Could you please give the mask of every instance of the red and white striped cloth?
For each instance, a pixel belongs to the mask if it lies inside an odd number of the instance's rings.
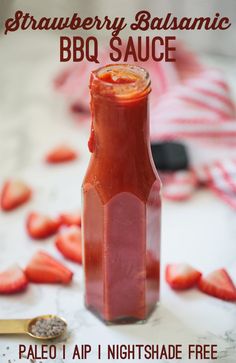
[[[191,76],[191,78],[184,80],[167,93],[163,94],[153,108],[151,120],[151,132],[152,138],[165,139],[178,139],[182,138],[193,139],[199,138],[203,139],[207,139],[211,142],[216,139],[227,144],[231,141],[235,144],[236,138],[235,107],[231,99],[229,88],[222,75],[218,70],[205,69]],[[162,120],[156,123],[155,120]]]
[[[223,75],[219,70],[203,66],[195,55],[184,48],[181,44],[177,44],[176,62],[169,63],[149,61],[139,65],[144,66],[150,73],[152,84],[150,119],[150,129],[151,141],[178,140],[186,145],[190,158],[191,170],[183,172],[161,175],[163,182],[163,197],[174,200],[183,200],[189,198],[197,187],[204,185],[211,189],[214,193],[231,206],[236,209],[236,114],[235,105],[231,97],[229,87]],[[65,94],[68,99],[72,113],[77,120],[89,120],[89,95],[88,82],[90,73],[96,66],[87,62],[72,65],[58,76],[55,81],[56,88]],[[111,63],[107,52],[104,49],[100,55],[101,62],[99,66]]]

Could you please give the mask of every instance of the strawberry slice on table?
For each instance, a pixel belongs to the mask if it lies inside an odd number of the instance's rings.
[[[166,267],[166,275],[165,273],[167,283],[174,289],[188,289],[196,285],[198,281],[201,276],[201,272],[200,272],[188,264],[182,263],[177,263],[175,264],[168,264]]]
[[[1,208],[5,211],[9,211],[14,209],[25,203],[31,198],[32,192],[30,188],[22,181],[18,180],[10,180],[5,182],[2,189],[1,196]]]
[[[72,161],[76,159],[77,159],[78,155],[76,151],[68,145],[60,145],[49,151],[45,158],[46,162],[54,164],[55,163],[60,163]]]
[[[58,250],[62,253],[64,257],[73,261],[81,264],[82,262],[82,256],[81,235],[81,231],[79,227],[77,226],[71,226],[69,227],[63,228],[56,237],[55,243]]]
[[[56,233],[59,227],[59,221],[50,217],[49,216],[34,212],[33,212],[28,215],[26,223],[26,226],[29,236],[33,238],[34,239],[43,239],[51,236]]]
[[[214,271],[207,275],[201,277],[198,283],[198,286],[201,291],[207,294],[223,300],[234,301],[236,301],[236,288],[232,280],[226,270],[222,268]]]
[[[59,216],[59,221],[60,225],[70,226],[74,225],[81,226],[81,216],[79,212],[74,212],[69,213],[70,212],[66,213],[61,213]]]
[[[25,270],[26,275],[29,281],[37,283],[58,283],[67,284],[71,282],[73,274],[70,270],[61,263],[52,257],[48,254],[42,251],[38,251],[33,257],[30,261]]]
[[[18,265],[14,265],[13,266],[4,271],[0,273],[0,294],[9,294],[18,293],[26,289],[26,288],[28,284],[28,280],[25,274]]]

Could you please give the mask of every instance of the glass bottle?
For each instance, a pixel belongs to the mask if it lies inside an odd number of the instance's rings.
[[[159,298],[160,258],[160,220],[161,214],[160,181],[155,168],[150,150],[148,97],[151,90],[149,74],[142,68],[130,65],[119,64],[106,66],[92,72],[90,82],[92,123],[89,144],[89,148],[92,154],[86,175],[83,182],[82,191],[83,206],[82,217],[82,226],[85,284],[85,300],[86,306],[104,321],[114,323],[145,320],[154,308]]]

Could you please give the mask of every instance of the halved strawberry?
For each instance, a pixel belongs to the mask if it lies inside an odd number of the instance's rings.
[[[29,280],[30,281],[38,283],[62,283],[67,284],[71,282],[73,274],[70,270],[61,263],[52,257],[48,254],[42,251],[38,251],[33,257],[27,266],[25,270],[26,275]]]
[[[56,237],[55,243],[57,248],[65,257],[75,262],[82,263],[82,257],[81,236],[81,231],[79,227],[77,226],[71,226],[69,227],[63,228]]]
[[[72,213],[61,213],[59,216],[59,221],[60,225],[70,226],[74,225],[81,226],[81,216],[79,212],[73,212],[75,213],[70,212]]]
[[[215,297],[221,299],[231,301],[236,301],[236,288],[232,280],[226,270],[222,268],[223,269],[219,269],[212,272],[206,276],[202,276],[199,281],[198,284],[199,289],[203,292],[207,294]]]
[[[4,271],[0,273],[0,294],[11,294],[20,292],[26,289],[26,288],[28,284],[28,280],[26,276],[22,270],[17,265],[13,265],[13,266]]]
[[[8,180],[10,181],[6,181],[3,187],[1,194],[1,208],[5,211],[9,211],[14,209],[18,207],[26,202],[30,199],[32,192],[30,188],[22,181],[18,180]]]
[[[47,153],[45,160],[49,163],[57,163],[68,162],[74,160],[78,157],[77,152],[68,145],[59,145]]]
[[[51,218],[51,217],[41,214],[33,212],[32,211],[27,218],[26,225],[27,230],[30,236],[34,239],[43,239],[49,237],[57,232],[57,231],[59,227],[59,221]]]
[[[166,280],[169,285],[174,289],[188,289],[192,287],[197,284],[198,281],[201,276],[200,272],[189,265],[184,263],[179,263],[175,264],[170,264],[166,266]]]

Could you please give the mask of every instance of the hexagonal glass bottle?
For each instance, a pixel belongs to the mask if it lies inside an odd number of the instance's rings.
[[[151,156],[149,134],[149,116],[148,99],[151,88],[149,75],[144,69],[136,66],[119,64],[104,67],[92,72],[90,82],[92,123],[89,144],[91,159],[83,183],[82,190],[83,208],[82,217],[83,259],[85,278],[85,300],[86,306],[104,321],[115,323],[145,320],[154,308],[159,298],[160,258],[160,221],[161,215],[160,182]]]

